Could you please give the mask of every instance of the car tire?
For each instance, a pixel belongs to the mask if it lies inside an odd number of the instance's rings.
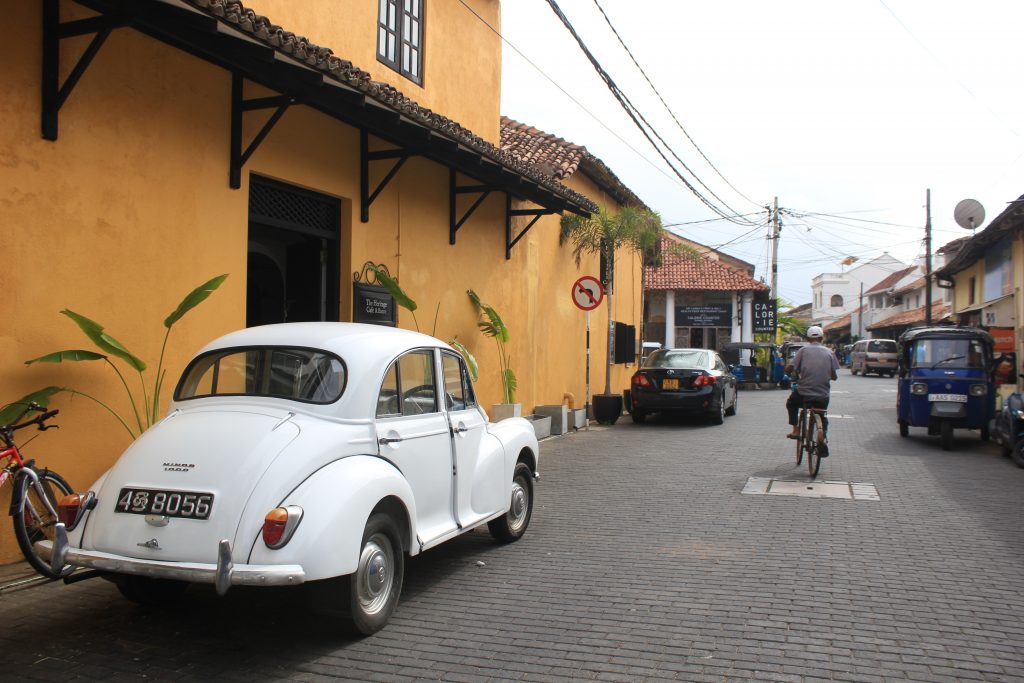
[[[634,408],[630,413],[631,418],[634,423],[639,424],[644,424],[646,421],[647,413],[638,409]]]
[[[724,395],[720,397],[716,411],[711,413],[710,418],[711,425],[720,425],[724,423],[725,411],[724,403],[725,405]]]
[[[140,605],[156,607],[169,605],[176,601],[187,588],[189,584],[186,582],[174,580],[131,575],[117,576],[113,580],[122,596],[130,601]]]
[[[370,635],[378,631],[386,625],[398,604],[404,576],[404,553],[398,528],[391,516],[385,513],[373,513],[367,522],[363,535],[356,572],[341,578],[343,605],[347,605],[349,625],[359,634]]]
[[[738,391],[734,390],[734,397],[732,405],[725,411],[725,415],[730,416],[734,416],[737,414],[738,406]]]
[[[1011,451],[1011,455],[1012,459],[1019,467],[1024,468],[1024,439],[1015,444]]]
[[[524,462],[519,462],[514,469],[510,505],[508,512],[500,517],[488,523],[488,528],[492,536],[497,540],[504,543],[514,542],[523,536],[531,520],[534,498],[533,477],[529,467]]]
[[[990,433],[987,425],[980,428],[980,439],[983,441],[990,441]]]

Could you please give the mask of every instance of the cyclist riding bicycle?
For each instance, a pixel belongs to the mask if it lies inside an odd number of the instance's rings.
[[[810,326],[807,331],[807,337],[810,344],[800,349],[786,369],[789,374],[797,377],[797,381],[786,404],[789,422],[793,429],[786,437],[793,439],[799,439],[798,413],[802,407],[826,409],[829,403],[831,381],[838,379],[839,363],[831,350],[822,345],[823,332],[820,326]],[[827,420],[822,416],[823,430],[827,435]],[[829,454],[826,446],[821,454],[825,458]]]

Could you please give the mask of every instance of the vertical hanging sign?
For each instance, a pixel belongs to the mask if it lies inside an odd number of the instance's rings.
[[[777,327],[777,299],[770,299],[768,290],[763,292],[755,292],[753,303],[753,333],[766,333],[774,335]]]

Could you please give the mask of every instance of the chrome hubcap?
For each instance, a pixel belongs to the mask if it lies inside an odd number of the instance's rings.
[[[529,492],[520,479],[514,479],[513,486],[510,510],[508,514],[509,527],[513,530],[516,531],[522,527],[526,520],[526,516],[529,506]]]
[[[374,534],[365,542],[359,561],[356,579],[358,601],[366,613],[373,614],[383,609],[389,598],[394,580],[394,565],[393,548],[388,538],[382,534]]]

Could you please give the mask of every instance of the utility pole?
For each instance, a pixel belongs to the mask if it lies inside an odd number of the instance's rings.
[[[926,308],[925,315],[925,324],[929,327],[932,323],[932,281],[931,258],[931,222],[930,199],[930,188],[926,190],[926,225],[925,250],[926,268],[925,272],[926,288],[925,304]]]
[[[778,200],[776,195],[773,202],[772,219],[773,226],[772,237],[771,276],[771,297],[778,300],[777,281],[777,267],[779,240],[781,229],[779,220],[778,205]]]

